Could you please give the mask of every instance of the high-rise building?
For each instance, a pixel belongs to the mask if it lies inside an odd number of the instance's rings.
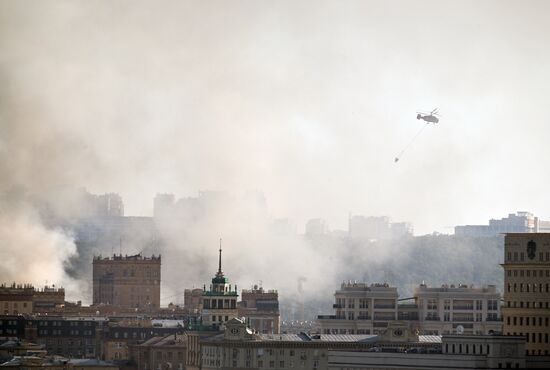
[[[145,257],[140,254],[131,256],[113,255],[113,257],[94,257],[93,262],[93,305],[108,304],[125,308],[156,309],[160,307],[161,260],[160,256]]]
[[[516,335],[525,336],[526,340],[525,353],[532,356],[548,356],[550,352],[550,287],[550,233],[509,233],[505,235],[504,256],[504,305],[502,309],[503,321],[503,333],[507,335]]]
[[[224,323],[238,316],[237,302],[238,294],[236,284],[233,290],[228,278],[225,277],[222,268],[222,255],[221,242],[220,240],[219,259],[219,268],[211,283],[209,291],[207,291],[205,286],[203,290],[202,301],[202,310],[201,317],[203,325],[216,327],[220,328],[224,326]]]

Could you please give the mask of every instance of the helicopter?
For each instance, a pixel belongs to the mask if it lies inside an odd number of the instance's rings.
[[[423,112],[417,111],[417,119],[420,120],[420,119],[424,120],[427,124],[432,123],[435,125],[439,122],[439,118],[440,116],[438,112],[438,108],[434,108],[431,112]],[[422,132],[427,126],[423,126],[404,149],[399,153],[397,157],[394,158],[394,162],[397,163],[400,159],[403,154]]]
[[[425,121],[426,121],[427,124],[431,123],[435,124],[439,122],[439,118],[438,108],[435,108],[435,109],[428,113],[424,112],[417,112],[417,117],[415,117],[419,120],[421,119]]]

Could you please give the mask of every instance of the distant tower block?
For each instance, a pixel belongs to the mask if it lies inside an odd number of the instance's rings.
[[[156,309],[160,307],[161,256],[144,257],[140,254],[131,256],[113,255],[113,257],[94,257],[93,262],[93,305],[109,304],[124,308],[152,309]]]

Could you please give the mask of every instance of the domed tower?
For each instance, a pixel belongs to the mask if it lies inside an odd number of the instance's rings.
[[[223,327],[224,323],[238,316],[237,304],[238,294],[236,284],[233,290],[228,278],[224,276],[222,269],[222,255],[221,240],[220,238],[219,259],[219,268],[213,279],[208,291],[204,285],[202,297],[203,303],[203,308],[201,316],[203,325],[210,325],[219,327]]]

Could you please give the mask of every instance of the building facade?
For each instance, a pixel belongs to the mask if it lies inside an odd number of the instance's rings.
[[[124,308],[135,308],[147,310],[160,308],[161,263],[161,256],[157,256],[145,257],[140,254],[132,256],[113,255],[113,257],[94,257],[93,264],[93,305],[108,304]]]
[[[50,287],[46,285],[41,289],[34,288],[32,284],[18,284],[14,283],[9,285],[4,284],[0,285],[0,312],[6,315],[12,315],[36,313],[45,313],[57,311],[61,311],[64,307],[65,301],[65,292],[63,288]]]
[[[504,270],[504,306],[502,310],[503,320],[503,333],[509,335],[518,335],[526,337],[526,353],[532,356],[550,356],[550,350],[550,286],[550,233],[509,233],[505,235],[504,256],[504,262],[502,266]]]
[[[30,284],[18,285],[14,283],[10,285],[1,284],[0,288],[0,311],[5,315],[10,315],[27,314],[32,313],[34,291],[34,287]]]
[[[485,334],[500,333],[502,328],[500,300],[501,296],[494,285],[479,288],[462,284],[456,285],[443,285],[439,287],[429,287],[423,283],[414,289],[414,298],[418,311],[418,323],[411,319],[412,326],[422,334],[433,334],[437,335],[458,333],[463,334]]]
[[[396,287],[391,287],[387,284],[371,284],[352,282],[343,282],[340,289],[335,292],[334,315],[324,315],[318,316],[314,330],[319,333],[326,334],[376,334],[386,328],[389,322],[397,319],[397,307],[398,295]]]

